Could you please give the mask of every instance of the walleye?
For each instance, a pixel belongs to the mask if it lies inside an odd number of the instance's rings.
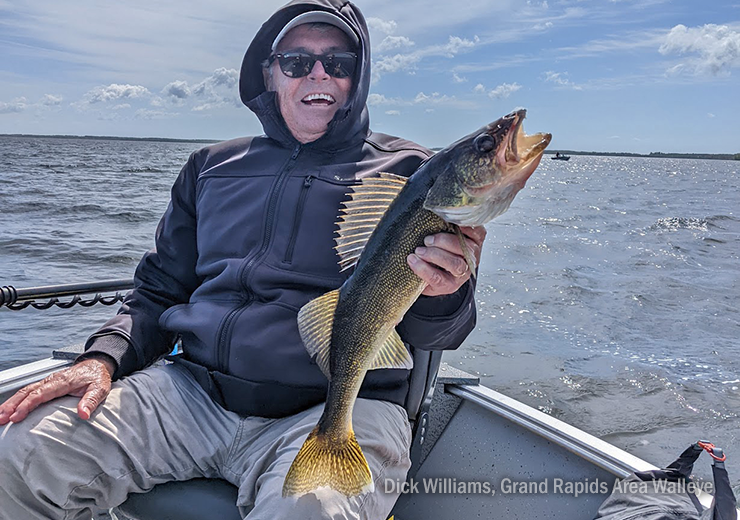
[[[517,193],[537,167],[551,138],[550,134],[525,135],[521,125],[527,111],[522,109],[509,114],[452,144],[424,162],[409,179],[381,172],[378,177],[364,179],[356,186],[341,211],[336,247],[343,270],[355,266],[355,270],[342,286],[311,301],[299,310],[298,324],[301,337],[307,349],[329,380],[328,394],[323,414],[297,455],[284,481],[283,496],[301,495],[325,486],[351,497],[373,489],[372,475],[352,429],[352,413],[354,404],[367,370],[385,368],[412,369],[412,357],[394,328],[423,291],[425,284],[408,266],[406,259],[429,235],[441,232],[457,232],[472,274],[476,265],[458,226],[480,226],[506,211]]]

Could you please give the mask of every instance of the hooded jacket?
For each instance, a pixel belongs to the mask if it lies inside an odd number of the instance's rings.
[[[88,339],[83,359],[101,351],[117,361],[116,379],[140,369],[169,352],[179,337],[183,351],[176,361],[186,366],[210,395],[225,408],[247,416],[284,417],[325,401],[328,381],[302,345],[297,326],[297,311],[312,299],[339,287],[351,273],[340,273],[333,241],[338,208],[357,178],[381,171],[410,176],[431,152],[409,141],[370,131],[366,103],[370,80],[370,52],[367,26],[361,13],[352,3],[335,0],[294,1],[277,11],[260,29],[248,49],[242,63],[239,88],[242,101],[259,117],[266,135],[228,141],[203,148],[192,154],[173,185],[170,203],[156,230],[156,248],[144,255],[135,273],[135,289],[127,296],[117,315]],[[354,81],[346,105],[338,109],[325,135],[313,142],[301,145],[290,133],[278,109],[275,92],[266,92],[261,67],[277,34],[293,17],[311,10],[327,10],[341,17],[356,31],[360,41]],[[421,296],[397,327],[402,339],[413,349],[456,349],[475,326],[474,287],[469,281],[456,294],[431,298]],[[409,370],[383,369],[368,371],[359,397],[382,399],[403,405],[408,391]]]

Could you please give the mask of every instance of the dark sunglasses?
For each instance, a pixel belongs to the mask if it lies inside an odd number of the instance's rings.
[[[296,51],[294,52],[278,53],[270,55],[267,61],[267,66],[271,65],[277,58],[281,70],[285,76],[292,78],[299,78],[307,76],[311,71],[315,65],[316,61],[320,61],[326,73],[335,78],[345,78],[349,76],[354,72],[358,55],[352,52],[341,52],[329,54],[317,55],[306,52]]]

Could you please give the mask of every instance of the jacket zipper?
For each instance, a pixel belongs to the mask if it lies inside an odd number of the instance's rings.
[[[307,196],[312,184],[314,177],[310,175],[305,178],[296,211],[292,232],[284,260],[285,263],[291,263],[299,229],[302,217],[304,207]]]
[[[245,296],[244,301],[238,306],[230,311],[224,319],[218,334],[217,354],[217,365],[219,372],[227,373],[228,360],[230,356],[230,343],[229,339],[232,327],[236,317],[247,307],[251,304],[254,299],[246,282],[251,270],[262,257],[269,248],[272,238],[272,228],[279,196],[282,192],[295,162],[301,150],[301,145],[297,144],[289,160],[280,173],[277,180],[268,195],[268,210],[263,229],[263,240],[259,251],[240,267],[237,277]]]

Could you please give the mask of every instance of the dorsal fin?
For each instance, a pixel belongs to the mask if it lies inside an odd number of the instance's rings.
[[[370,236],[387,209],[405,185],[408,179],[400,176],[388,173],[379,173],[377,177],[365,178],[361,179],[361,184],[354,186],[349,194],[350,200],[343,203],[340,210],[335,248],[340,258],[339,264],[342,271],[350,268],[356,264]]]

